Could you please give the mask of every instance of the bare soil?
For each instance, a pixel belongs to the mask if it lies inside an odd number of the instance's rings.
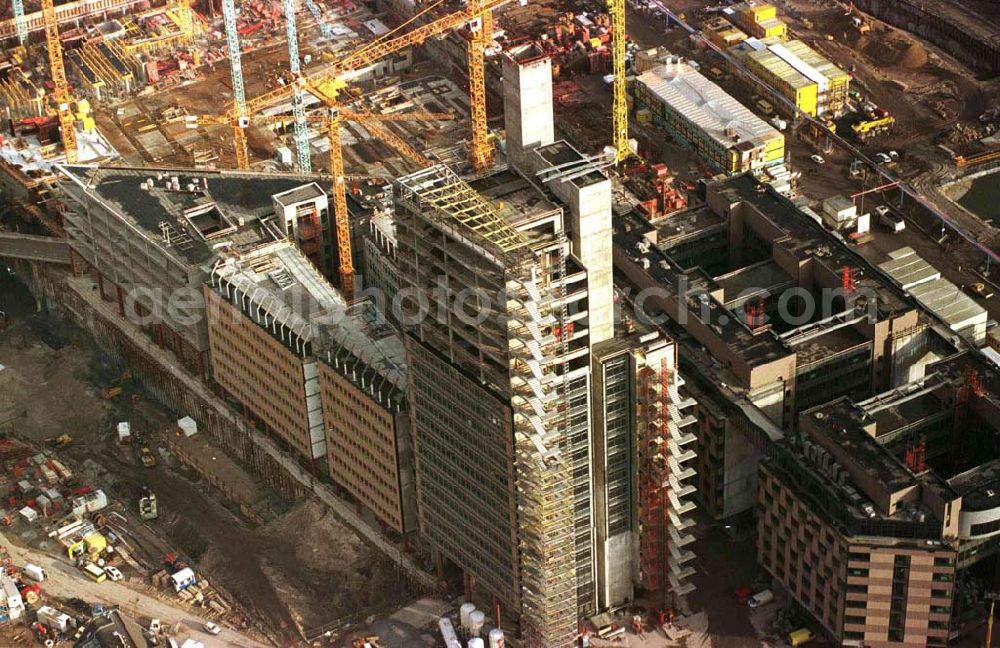
[[[11,317],[0,338],[0,421],[14,417],[6,428],[14,435],[36,443],[68,432],[75,442],[57,453],[89,484],[104,488],[130,510],[139,489],[144,485],[156,492],[162,516],[148,525],[149,535],[140,542],[153,563],[170,549],[191,560],[193,567],[279,636],[284,645],[294,645],[299,635],[294,624],[313,626],[360,611],[390,609],[412,596],[392,564],[316,501],[303,501],[263,526],[256,527],[241,518],[216,490],[174,459],[146,469],[137,461],[135,447],[119,446],[113,436],[114,423],[124,419],[157,452],[161,432],[172,428],[179,415],[158,405],[131,379],[121,380],[121,371],[94,346],[91,339],[73,326],[47,315]],[[236,482],[276,500],[265,484],[244,472]],[[100,390],[111,383],[124,385],[123,394],[113,401],[101,400]],[[200,451],[222,457],[226,456],[199,434]],[[0,289],[22,290],[7,281]],[[225,461],[227,471],[239,470],[238,465]]]

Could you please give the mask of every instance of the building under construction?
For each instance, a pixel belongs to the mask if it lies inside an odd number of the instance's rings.
[[[694,506],[688,503],[692,436],[681,429],[694,421],[680,411],[693,403],[679,396],[675,346],[657,335],[618,339],[615,334],[611,258],[611,183],[599,166],[553,135],[550,60],[530,46],[520,46],[504,54],[505,108],[511,169],[466,183],[442,165],[395,180],[395,256],[404,308],[400,315],[406,336],[410,407],[413,417],[421,532],[438,554],[463,569],[469,594],[488,593],[518,622],[525,646],[574,646],[580,618],[632,600],[641,592],[658,606],[682,605],[690,573],[686,513]]]

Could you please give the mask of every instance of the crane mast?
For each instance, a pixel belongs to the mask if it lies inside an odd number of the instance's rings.
[[[231,123],[237,163],[237,169],[249,169],[249,154],[244,129],[249,123],[242,68],[241,53],[234,0],[223,0],[222,4],[233,93],[235,118]]]
[[[629,157],[628,132],[628,113],[625,66],[626,58],[625,0],[608,0],[608,8],[610,16],[612,36],[613,82],[613,144],[616,149],[616,161],[620,162]]]
[[[28,39],[28,26],[25,14],[23,0],[12,0],[15,23],[17,33],[20,44],[24,45]]]
[[[54,87],[54,92],[64,150],[67,162],[73,164],[78,162],[78,152],[74,118],[72,107],[73,99],[70,93],[64,65],[62,47],[58,31],[58,24],[54,7],[53,0],[42,0],[41,5],[48,52],[50,73]]]
[[[492,13],[489,9],[476,19],[470,22],[470,38],[467,49],[470,104],[470,119],[472,128],[471,139],[471,161],[476,172],[484,172],[493,165],[493,150],[488,133],[484,60],[486,47],[492,42],[494,34]]]
[[[305,108],[305,94],[299,86],[298,80],[301,74],[294,0],[283,0],[284,11],[286,19],[286,30],[289,52],[289,64],[295,86],[292,97],[292,104],[294,119],[294,132],[297,160],[297,170],[303,173],[311,173],[311,159],[309,147],[309,133]]]
[[[314,89],[336,81],[346,73],[363,68],[401,49],[423,43],[426,39],[468,24],[486,13],[512,0],[478,0],[463,10],[445,15],[397,36],[383,36],[349,53],[337,62],[311,74],[302,74],[302,86],[312,94],[316,94]],[[242,116],[245,125],[247,116],[258,114],[262,109],[290,99],[295,91],[295,87],[283,86],[265,93],[240,104],[236,102],[228,113],[237,150],[237,167],[245,170],[249,164],[244,131],[237,124]],[[480,129],[480,142],[486,143],[479,150],[489,150],[489,140],[486,132],[485,109],[485,91],[483,83],[482,100],[479,104],[483,109]],[[235,41],[235,15],[232,30]],[[227,25],[227,38],[230,31]],[[476,74],[474,69],[469,76]],[[233,0],[224,0],[224,4]],[[491,149],[487,155],[492,155]]]

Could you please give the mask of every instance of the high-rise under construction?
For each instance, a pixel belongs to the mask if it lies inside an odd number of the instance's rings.
[[[412,369],[410,389],[416,432],[421,527],[432,546],[453,561],[522,618],[522,634],[530,646],[568,646],[576,632],[578,585],[576,508],[573,504],[578,483],[586,492],[582,508],[589,502],[588,384],[589,346],[586,327],[579,318],[586,313],[586,273],[572,256],[559,207],[501,213],[447,168],[439,166],[399,179],[395,186],[402,302],[409,307],[401,318],[407,331],[407,357]],[[583,532],[589,550],[589,521]]]
[[[491,594],[508,616],[518,619],[523,646],[553,648],[574,646],[582,617],[633,599],[634,584],[683,595],[688,554],[658,523],[668,524],[666,491],[654,510],[644,504],[648,483],[668,487],[667,476],[640,478],[641,463],[668,465],[657,445],[638,434],[638,427],[660,429],[638,416],[642,339],[615,339],[611,254],[612,190],[598,158],[585,156],[553,136],[550,61],[540,52],[528,45],[508,50],[503,57],[509,169],[467,183],[444,166],[435,166],[394,181],[398,318],[405,332],[421,533],[434,550],[464,571],[467,591]],[[658,380],[676,391],[674,347],[661,339],[648,349],[658,373],[667,356],[671,365]],[[622,380],[609,380],[603,364],[615,349],[626,353]],[[678,466],[674,501],[690,493]],[[655,518],[658,543],[652,547],[649,521]],[[641,440],[657,457],[637,456]],[[604,407],[615,390],[614,411]]]

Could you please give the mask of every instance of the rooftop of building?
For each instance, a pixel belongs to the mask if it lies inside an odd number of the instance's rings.
[[[974,300],[960,290],[950,281],[942,277],[939,271],[907,246],[894,252],[891,259],[879,265],[879,269],[892,277],[919,302],[951,328],[956,331],[977,323],[984,326],[988,318],[987,311]]]
[[[743,320],[714,300],[697,297],[700,291],[712,293],[722,288],[725,301],[752,288],[765,288],[784,285],[785,272],[771,262],[751,265],[713,279],[699,268],[685,270],[678,267],[660,247],[659,228],[633,213],[614,220],[616,244],[631,257],[646,266],[646,272],[668,293],[678,294],[681,286],[686,286],[689,317],[701,319],[701,314],[707,311],[709,325],[726,345],[735,350],[751,368],[797,352],[774,331],[752,331]],[[879,319],[911,309],[897,289],[882,282],[866,262],[829,235],[819,224],[786,198],[761,185],[748,173],[713,182],[708,189],[733,203],[743,202],[753,207],[785,234],[772,244],[785,248],[792,257],[803,261],[809,259],[823,264],[839,277],[843,267],[856,268],[857,287],[869,289],[876,297],[876,306]],[[854,338],[843,333],[817,337],[810,347],[812,355],[824,352],[815,345],[826,341],[833,345],[831,352],[842,350],[853,343]],[[716,227],[717,220],[701,219],[707,227]],[[649,243],[650,238],[656,238],[656,246]]]
[[[997,459],[964,472],[948,480],[948,486],[962,497],[963,510],[986,510],[1000,507],[1000,458]]]
[[[870,341],[856,328],[849,326],[829,327],[814,337],[810,337],[800,342],[793,337],[785,340],[795,352],[797,357],[797,371],[808,371],[811,365],[827,361],[839,354],[870,345]]]
[[[753,60],[772,74],[781,79],[794,89],[798,90],[815,85],[817,79],[811,78],[798,69],[777,53],[769,48],[755,49],[751,45],[747,57]]]
[[[858,403],[844,397],[801,413],[800,428],[808,437],[819,440],[822,445],[843,449],[841,460],[849,462],[844,468],[859,470],[888,493],[898,493],[915,485],[930,489],[947,501],[961,496],[963,509],[982,510],[1000,507],[1000,457],[953,476],[939,474],[932,468],[911,468],[899,458],[899,443],[913,441],[906,435],[922,423],[944,416],[955,406],[956,396],[969,379],[970,372],[974,372],[983,385],[983,397],[992,400],[996,398],[987,386],[1000,384],[1000,373],[974,352],[964,352],[928,366],[925,377]],[[904,518],[913,514],[918,507],[911,503],[901,512]],[[845,489],[831,478],[828,485],[837,490]],[[888,516],[886,511],[876,511],[877,516],[898,518],[899,514]],[[935,443],[951,443],[950,433]]]
[[[96,616],[87,626],[82,637],[75,645],[81,648],[146,648],[150,645],[145,638],[141,628],[137,623],[121,614],[118,610],[112,610],[104,614]]]
[[[811,416],[815,420],[809,428],[810,435],[829,440],[829,444],[840,448],[856,462],[868,476],[889,487],[892,492],[898,491],[916,482],[916,477],[905,465],[889,452],[871,435],[863,427],[867,417],[865,411],[847,398],[844,397],[808,411],[803,416]]]
[[[365,299],[348,306],[340,292],[332,286],[293,244],[287,243],[264,253],[221,261],[212,269],[212,278],[221,277],[250,296],[273,321],[283,324],[310,345],[313,355],[338,367],[344,364],[349,372],[367,387],[373,385],[387,403],[389,396],[397,396],[405,391],[405,350],[401,339],[379,313],[374,304]]]
[[[536,148],[534,152],[553,167],[571,167],[575,170],[579,166],[583,174],[571,173],[566,181],[571,182],[578,187],[586,187],[607,180],[607,176],[601,171],[596,168],[588,171],[585,157],[570,144],[564,140],[559,140],[550,144]]]
[[[715,277],[714,281],[723,289],[723,301],[727,305],[738,299],[743,300],[763,291],[774,292],[793,285],[794,281],[772,258],[744,267],[731,272]]]
[[[318,186],[314,181],[309,183],[274,195],[273,199],[283,206],[292,206],[303,202],[310,201],[326,196],[325,191]]]
[[[170,251],[180,261],[193,266],[210,262],[220,244],[226,242],[240,250],[247,250],[284,238],[283,229],[274,217],[273,196],[291,191],[314,192],[320,188],[313,182],[321,176],[313,175],[191,170],[87,166],[63,166],[60,170],[94,198],[104,204],[120,218],[156,244]]]
[[[721,229],[725,229],[726,223],[725,219],[713,211],[706,205],[702,204],[683,211],[671,214],[666,218],[653,223],[656,234],[656,245],[669,256],[671,249],[693,238],[697,238]]]
[[[508,48],[504,50],[504,56],[519,65],[523,65],[550,57],[547,53],[534,43],[521,43]]]
[[[490,200],[495,211],[506,221],[515,226],[530,221],[539,214],[552,212],[560,208],[542,192],[539,187],[511,169],[507,169],[472,180],[469,184],[474,190]]]
[[[646,86],[650,92],[698,127],[710,138],[725,149],[743,146],[762,146],[767,142],[783,137],[779,132],[685,62],[680,61],[653,68],[639,75],[638,81]]]
[[[394,183],[398,200],[419,202],[421,213],[440,227],[465,237],[502,259],[522,254],[532,248],[532,241],[501,214],[490,200],[444,165],[436,165],[396,179]]]

